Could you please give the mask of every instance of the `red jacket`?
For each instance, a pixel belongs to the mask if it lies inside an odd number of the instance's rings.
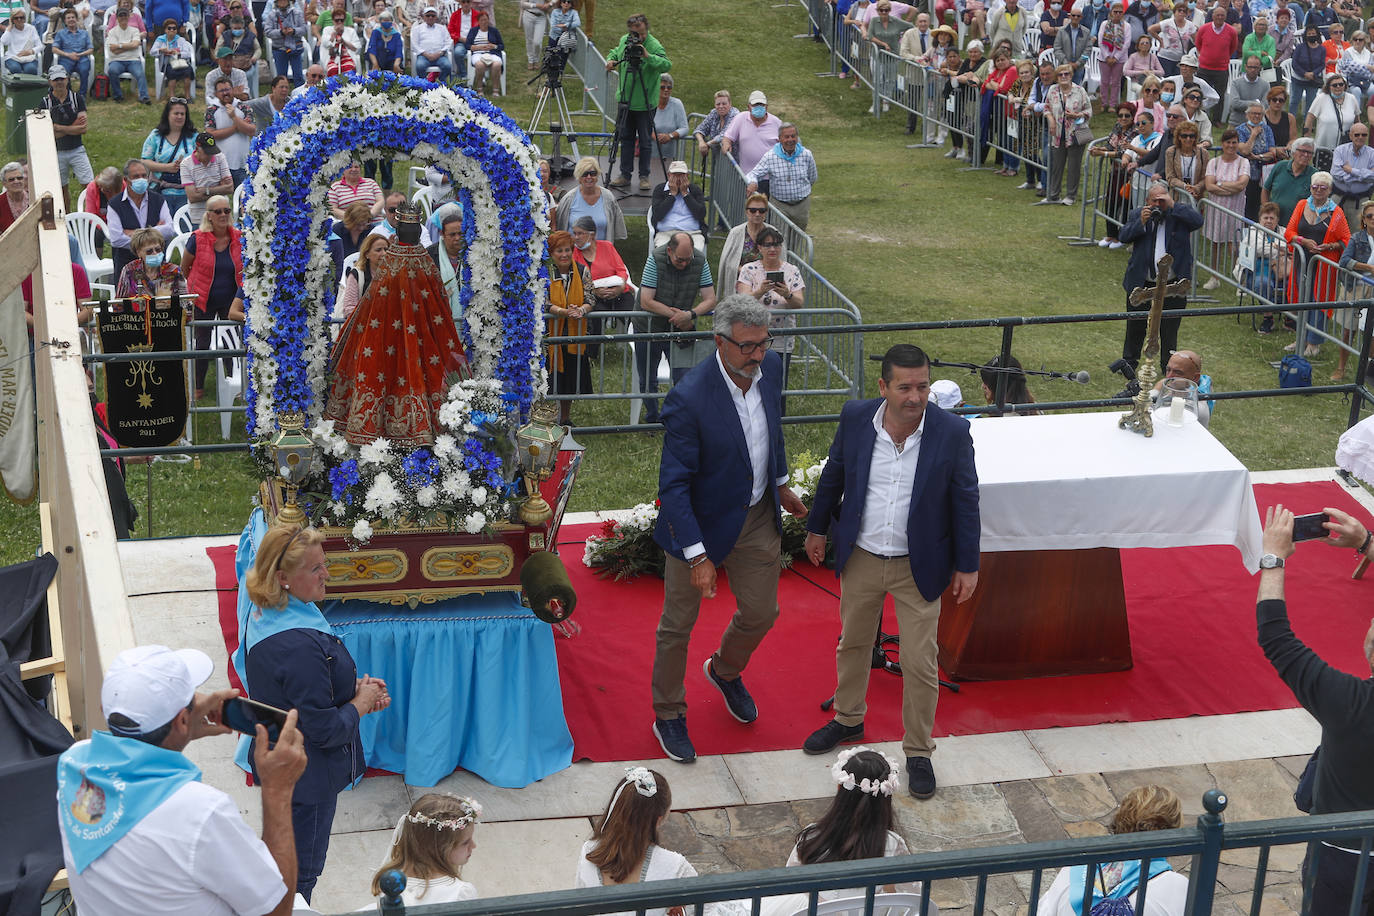
[[[447,29],[455,44],[464,42],[470,29],[476,27],[480,11],[476,9],[470,9],[468,13],[468,23],[463,23],[462,9],[456,9],[452,14],[447,24]]]
[[[197,295],[196,309],[203,312],[206,307],[206,297],[214,282],[215,268],[215,237],[213,232],[208,230],[197,230],[192,236],[196,247],[194,255],[188,246],[184,255],[181,268],[190,292]],[[235,286],[242,282],[243,270],[241,232],[231,226],[229,250],[235,269]]]

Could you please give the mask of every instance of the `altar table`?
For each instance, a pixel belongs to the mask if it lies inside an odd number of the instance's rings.
[[[973,419],[971,424],[980,487],[981,555],[979,585],[973,597],[960,606],[946,593],[939,626],[940,660],[947,673],[957,679],[997,679],[1117,670],[1131,667],[1129,638],[1118,548],[1235,545],[1248,569],[1256,571],[1261,548],[1261,526],[1248,470],[1200,424],[1190,421],[1178,429],[1157,422],[1153,438],[1117,428],[1121,410],[1106,412]]]

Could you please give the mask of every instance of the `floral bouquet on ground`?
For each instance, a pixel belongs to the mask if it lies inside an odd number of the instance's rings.
[[[583,563],[603,578],[612,577],[617,581],[624,581],[648,573],[662,578],[664,571],[664,552],[653,539],[653,531],[659,511],[659,501],[642,503],[632,508],[624,519],[604,521],[599,534],[586,538]],[[814,456],[803,453],[788,482],[809,510],[825,461],[816,462]],[[803,554],[806,534],[805,521],[783,513],[782,562],[785,567]]]

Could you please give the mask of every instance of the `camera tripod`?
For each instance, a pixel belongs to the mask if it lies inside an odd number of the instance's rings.
[[[536,131],[551,99],[554,105],[554,113],[562,120],[550,122],[550,130],[554,135],[554,145],[551,157],[556,160],[559,155],[559,147],[563,134],[563,125],[572,125],[570,110],[561,81],[550,78],[541,89],[534,110],[529,129],[530,134]],[[568,137],[574,159],[581,159],[575,133],[569,133]]]

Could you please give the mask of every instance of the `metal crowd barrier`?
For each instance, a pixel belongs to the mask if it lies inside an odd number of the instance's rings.
[[[602,54],[580,29],[575,32],[577,43],[567,62],[567,68],[576,73],[583,86],[582,113],[590,113],[593,108],[607,125],[603,130],[613,131],[616,117],[619,80],[617,72],[607,71],[605,67],[606,61]]]
[[[710,153],[712,180],[709,187],[709,203],[725,223],[732,227],[745,222],[745,203],[748,196],[746,179],[737,162],[730,156],[715,148]],[[802,258],[808,266],[813,262],[814,244],[812,238],[778,209],[770,203],[767,221],[781,232],[786,249]]]

